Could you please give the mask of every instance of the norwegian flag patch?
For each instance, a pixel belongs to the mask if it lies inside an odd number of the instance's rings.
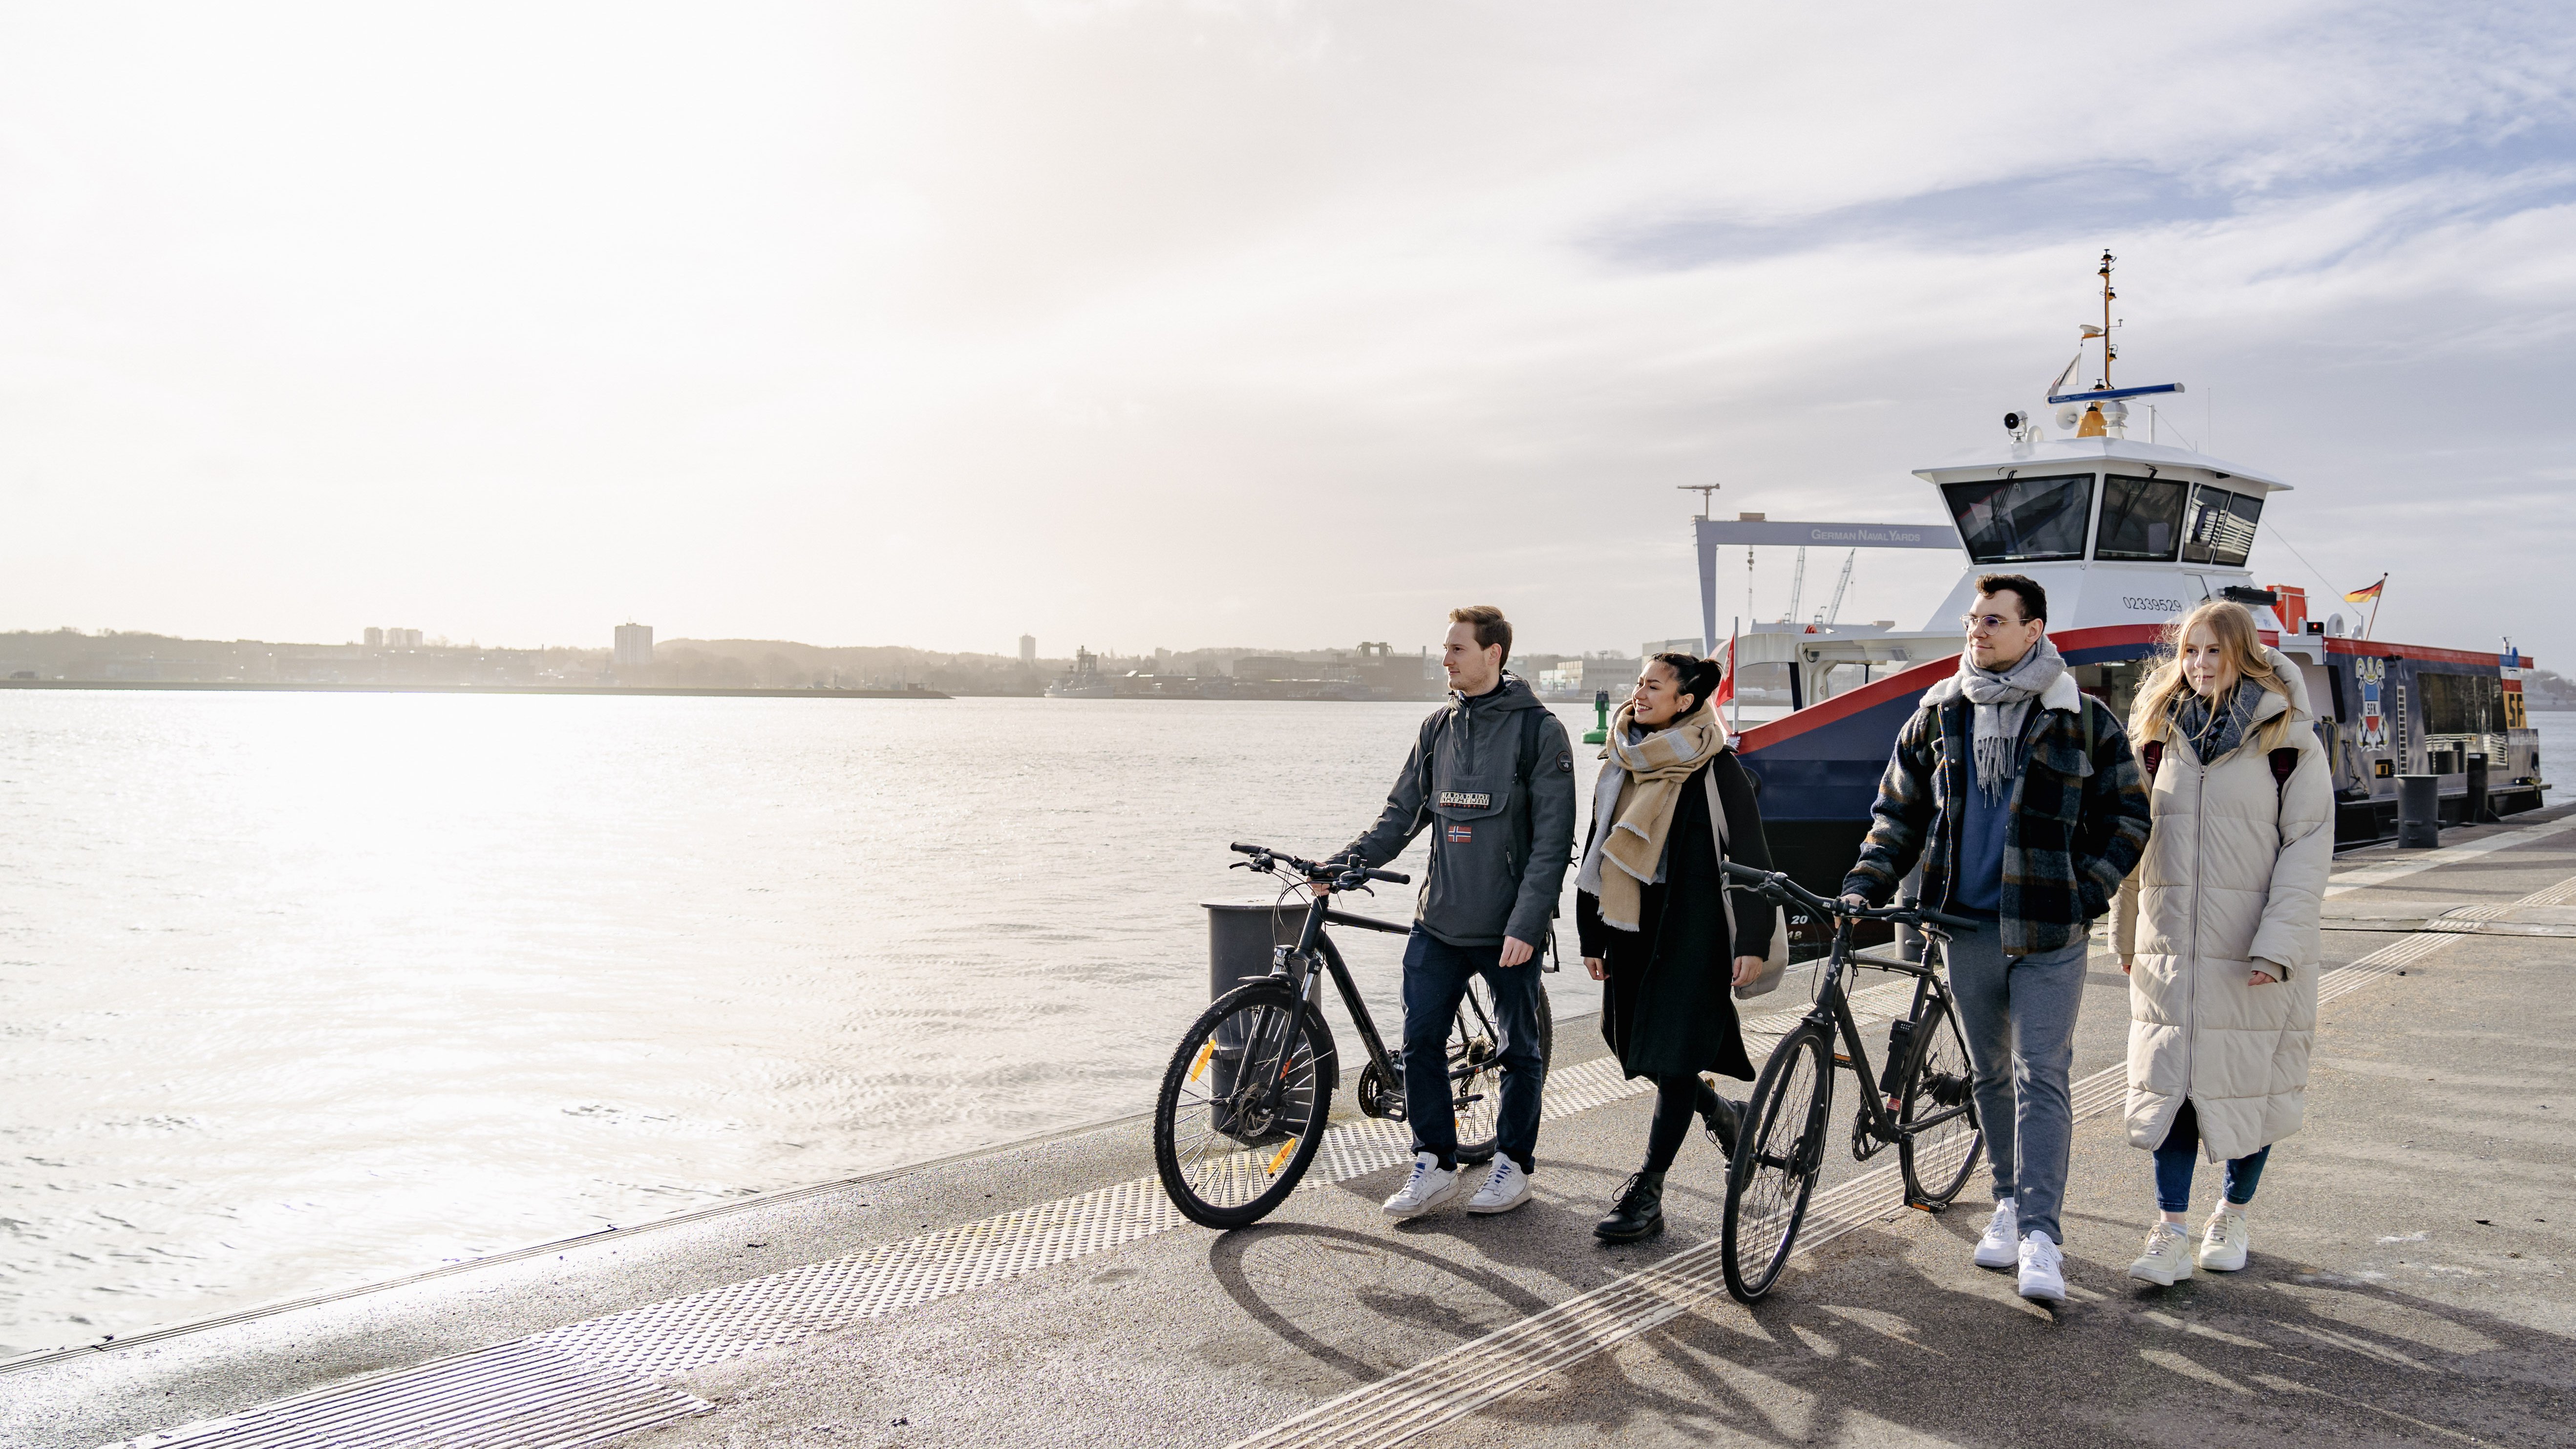
[[[1451,844],[1467,844],[1472,842],[1473,825],[1465,823],[1450,823],[1445,826],[1445,839]]]

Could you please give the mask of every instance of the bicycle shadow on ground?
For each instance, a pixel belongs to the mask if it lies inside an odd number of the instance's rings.
[[[2227,1279],[2159,1289],[2125,1278],[2125,1265],[2069,1259],[2070,1304],[2054,1315],[2016,1298],[2012,1276],[1967,1267],[1963,1244],[1870,1232],[1831,1245],[1825,1263],[1802,1262],[1753,1310],[1718,1295],[1614,1353],[1597,1354],[1422,1442],[1489,1442],[1504,1424],[1547,1438],[1594,1432],[1628,1444],[1883,1442],[1913,1434],[1952,1442],[2080,1445],[2483,1442],[2565,1444],[2565,1397],[2576,1388],[2576,1339],[2483,1312],[2261,1256]],[[1960,1252],[1958,1265],[1927,1272],[1914,1256]]]
[[[1300,1223],[1273,1223],[1223,1234],[1209,1244],[1209,1276],[1242,1310],[1249,1321],[1313,1363],[1359,1386],[1548,1308],[1549,1299],[1497,1273],[1393,1234]]]

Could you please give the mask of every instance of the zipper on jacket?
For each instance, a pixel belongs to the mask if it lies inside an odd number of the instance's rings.
[[[2202,963],[2198,935],[2204,868],[2207,762],[2198,760],[2199,751],[2195,748],[2194,753],[2198,766],[2198,780],[2194,805],[2194,869],[2190,885],[2191,899],[2189,952],[2182,1053],[2184,1101],[2189,1101],[2194,1067],[2193,1046],[2197,1031],[2197,985]]]

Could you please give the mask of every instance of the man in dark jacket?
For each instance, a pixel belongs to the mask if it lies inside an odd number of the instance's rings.
[[[1466,1206],[1473,1213],[1507,1212],[1528,1199],[1544,1072],[1535,1029],[1542,985],[1537,954],[1548,934],[1572,851],[1575,810],[1570,746],[1563,727],[1521,679],[1504,672],[1513,632],[1499,609],[1478,605],[1453,610],[1444,653],[1452,700],[1429,716],[1376,824],[1339,853],[1341,858],[1374,867],[1394,858],[1425,828],[1437,826],[1403,968],[1405,1103],[1416,1155],[1409,1182],[1384,1205],[1389,1215],[1411,1218],[1444,1205],[1462,1190],[1446,1050],[1451,1023],[1472,976],[1482,975],[1491,989],[1502,1035],[1498,1149],[1490,1175]]]
[[[1975,1074],[1974,1094],[1994,1176],[1996,1207],[1974,1257],[1981,1267],[2019,1269],[2019,1292],[2028,1298],[2063,1301],[2061,1205],[2070,1147],[2072,1039],[2086,974],[2090,922],[2108,913],[2119,886],[2140,859],[2149,829],[2149,800],[2124,730],[2110,709],[2082,695],[2046,633],[2046,592],[2029,577],[1995,574],[1978,579],[1957,674],[1932,687],[1900,733],[1880,785],[1869,832],[1842,890],[1862,905],[1885,901],[1920,859],[1925,904],[1992,924],[1954,936],[1944,952]]]

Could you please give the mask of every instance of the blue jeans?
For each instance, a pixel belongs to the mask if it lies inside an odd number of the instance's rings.
[[[1444,943],[1417,925],[1409,937],[1403,960],[1403,1049],[1406,1113],[1416,1152],[1430,1152],[1453,1166],[1457,1147],[1453,1089],[1448,1077],[1447,1044],[1455,1015],[1472,976],[1483,975],[1494,997],[1502,1074],[1498,1107],[1498,1150],[1530,1171],[1540,1115],[1545,1064],[1538,1050],[1537,1015],[1542,970],[1537,957],[1511,969],[1499,966],[1500,946],[1464,947]]]
[[[2063,1246],[2060,1215],[2071,1146],[2072,1116],[2069,1089],[2074,1031],[2085,982],[2089,942],[2081,939],[2057,950],[2007,959],[2001,952],[1999,930],[1992,926],[1955,937],[1944,950],[1974,1073],[1973,1091],[1998,1198],[2014,1197],[2021,1232],[2041,1231]]]
[[[2159,1209],[2172,1214],[2188,1211],[2199,1146],[2196,1107],[2186,1099],[2165,1141],[2153,1152]],[[2229,1205],[2241,1207],[2251,1202],[2270,1152],[2268,1144],[2253,1153],[2225,1162],[2221,1192]]]

